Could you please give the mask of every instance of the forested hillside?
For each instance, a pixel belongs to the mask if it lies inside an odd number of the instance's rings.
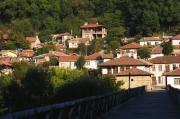
[[[69,31],[69,33],[72,29],[74,35],[80,34],[79,26],[86,21],[91,22],[99,22],[107,27],[109,31],[109,35],[115,37],[120,37],[124,35],[128,36],[141,35],[145,35],[155,33],[160,33],[164,32],[171,33],[176,33],[180,32],[180,0],[0,0],[0,24],[1,32],[6,32],[9,30],[16,33],[21,33],[26,36],[35,35],[35,33],[39,33],[39,35],[47,35],[53,33],[57,33]]]

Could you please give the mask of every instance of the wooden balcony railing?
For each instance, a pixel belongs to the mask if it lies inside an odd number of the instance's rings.
[[[145,91],[145,87],[138,87],[140,88],[136,88],[125,91],[122,91],[112,92],[104,95],[96,96],[89,97],[73,101],[50,105],[48,106],[40,107],[23,111],[19,112],[10,113],[6,115],[0,117],[0,119],[95,119],[103,114],[107,112],[112,108],[122,103],[135,96],[137,96],[143,94]]]

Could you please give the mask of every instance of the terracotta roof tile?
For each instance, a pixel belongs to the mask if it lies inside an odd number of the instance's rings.
[[[180,76],[180,69],[176,69],[174,70],[163,74],[163,75],[168,76]]]
[[[12,63],[17,61],[17,59],[15,58],[0,58],[0,65],[8,66],[12,66]]]
[[[137,59],[132,58],[125,56],[123,57],[122,57],[114,59],[111,60],[100,64],[99,66],[103,66],[101,67],[106,66],[150,66],[150,63],[147,63],[143,61],[141,61]]]
[[[180,63],[180,57],[179,56],[175,56],[167,55],[168,56],[164,56],[153,58],[149,60],[148,61],[154,64],[169,64],[176,63]]]
[[[153,37],[144,37],[139,41],[161,41],[164,40],[159,38]]]
[[[59,59],[60,62],[76,62],[78,60],[79,56],[75,55],[72,55],[68,56],[60,56]]]
[[[98,53],[94,53],[94,54],[87,56],[85,56],[85,60],[96,60],[100,58],[101,59],[113,59],[113,54],[104,54]]]
[[[63,56],[69,56],[69,55],[62,52],[54,51],[49,51],[49,55],[58,56],[56,57]]]
[[[85,24],[79,27],[82,28],[90,28],[103,27],[103,25],[99,25],[98,23],[94,24],[92,24],[86,23],[88,24]]]
[[[172,38],[174,40],[180,40],[180,34],[177,35]]]
[[[119,76],[129,76],[129,74],[132,76],[151,76],[152,74],[148,72],[144,71],[141,70],[136,68],[134,68],[124,71],[121,72],[117,74],[114,75]]]
[[[159,46],[157,46],[153,48],[152,47],[151,54],[162,54],[163,48],[164,47]]]
[[[36,42],[37,38],[36,40],[36,37],[26,37],[26,41],[27,40],[32,43],[32,42]]]
[[[133,42],[133,43],[128,44],[121,47],[120,49],[137,49],[141,48],[141,45],[138,44]]]
[[[20,54],[21,56],[26,57],[33,57],[35,53],[34,52],[33,50],[23,50]]]
[[[180,49],[180,45],[173,45],[173,49]]]

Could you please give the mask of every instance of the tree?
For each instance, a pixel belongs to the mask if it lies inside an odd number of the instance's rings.
[[[164,55],[168,55],[172,53],[173,49],[171,42],[164,42],[163,44],[162,42],[163,51],[162,51]]]
[[[86,55],[87,53],[87,47],[84,43],[80,43],[78,46],[77,51],[80,55]]]
[[[59,62],[57,58],[52,56],[51,58],[50,56],[50,62],[52,66],[55,66],[59,65]]]
[[[80,70],[83,69],[85,64],[85,60],[83,56],[80,56],[76,63],[75,64],[78,70],[79,68]]]
[[[137,53],[138,55],[138,57],[139,55],[141,59],[146,59],[150,57],[150,51],[148,47],[144,46],[145,47],[140,48]]]
[[[56,49],[54,45],[48,45],[46,46],[45,46],[39,49],[37,49],[36,54],[36,55],[45,54],[43,53],[48,53],[50,51],[55,51]]]

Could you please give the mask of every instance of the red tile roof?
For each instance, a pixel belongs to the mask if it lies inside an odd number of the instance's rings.
[[[72,35],[68,32],[64,32],[66,33],[56,34],[52,34],[51,36],[55,38],[62,38],[64,36],[68,36]]]
[[[158,38],[154,37],[145,37],[140,40],[141,41],[162,41],[163,39]]]
[[[180,76],[180,69],[175,69],[175,70],[168,72],[167,72],[162,75],[169,76]]]
[[[21,56],[26,57],[33,57],[35,53],[34,52],[33,50],[23,50],[20,54]]]
[[[137,49],[141,48],[141,45],[138,44],[134,42],[129,44],[128,44],[121,47],[120,49]]]
[[[153,58],[149,60],[148,61],[154,64],[169,64],[176,63],[180,63],[180,57],[179,56],[175,56],[167,55],[168,56],[164,56]]]
[[[30,43],[35,42],[36,42],[37,38],[36,40],[36,37],[26,37],[26,41],[27,39]]]
[[[151,76],[152,74],[148,72],[144,71],[141,70],[136,68],[134,68],[124,71],[121,72],[117,74],[114,75],[119,76],[130,76],[128,75],[133,76]]]
[[[13,58],[0,58],[0,65],[7,66],[12,66],[12,63],[17,61],[17,59]]]
[[[49,51],[49,55],[52,56],[50,55],[54,56],[58,56],[56,57],[63,56],[70,56],[62,52],[54,51]]]
[[[90,24],[89,23],[85,24],[79,27],[82,28],[92,28],[103,27],[103,25],[99,25],[98,23],[94,24]]]
[[[68,56],[60,56],[59,59],[60,62],[76,62],[79,58],[79,56],[75,55],[72,55]]]
[[[174,40],[180,40],[180,34],[177,35],[172,38]]]
[[[113,59],[113,54],[104,54],[98,53],[94,53],[94,54],[87,56],[84,57],[86,61],[87,60],[91,60],[104,59]]]
[[[157,46],[153,48],[152,47],[151,54],[162,54],[163,48],[164,47],[159,46]]]
[[[125,56],[123,57],[122,57],[114,59],[111,60],[100,64],[99,66],[103,66],[101,67],[106,66],[150,66],[151,64],[144,61],[139,60]]]

